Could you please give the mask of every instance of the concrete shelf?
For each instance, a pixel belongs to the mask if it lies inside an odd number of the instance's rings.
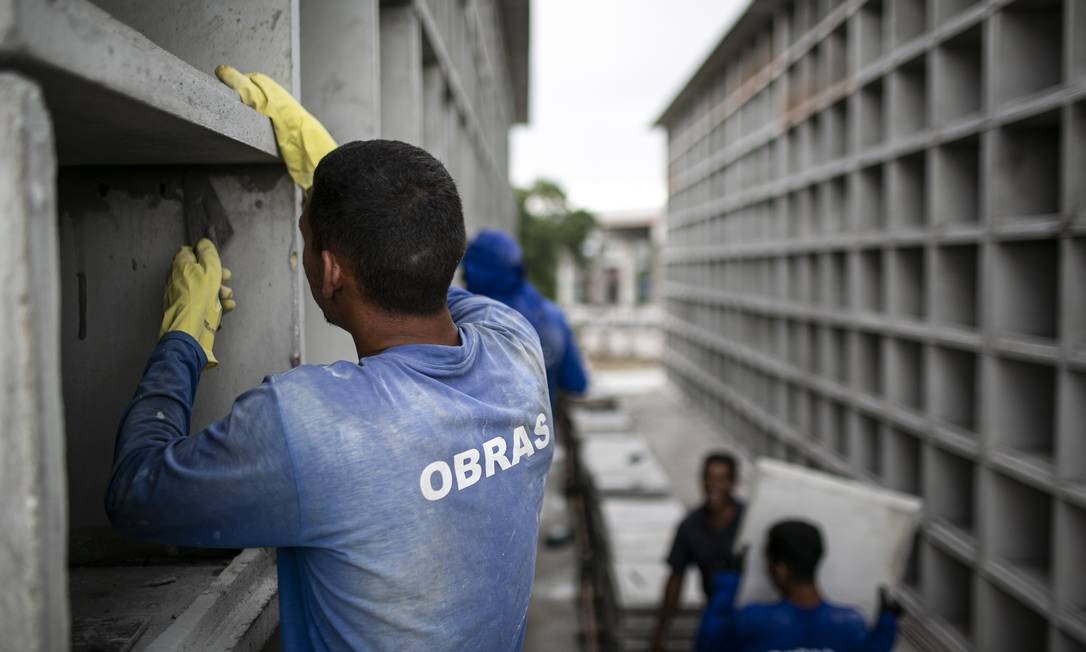
[[[986,627],[978,627],[976,635],[977,649],[994,652],[1014,652],[1030,649],[1043,650],[1047,648],[1049,631],[1045,617],[1003,589],[998,587],[990,580],[980,582],[977,603],[977,615],[980,622],[986,623]]]
[[[1083,429],[1086,422],[1086,372],[1067,371],[1061,376],[1059,394],[1057,399],[1058,417],[1057,429],[1058,471],[1060,476],[1070,482],[1081,483],[1086,482],[1086,437],[1083,437]]]
[[[922,578],[924,602],[931,615],[967,642],[973,639],[974,616],[974,593],[971,568],[934,546],[929,546],[925,551],[922,567]]]
[[[935,322],[956,326],[974,328],[978,325],[978,246],[970,244],[939,247],[935,251],[933,277],[933,302],[932,313]]]
[[[858,98],[859,102],[859,121],[857,125],[859,132],[856,140],[861,148],[868,148],[882,143],[887,139],[886,118],[884,114],[883,83],[881,78],[861,88]]]
[[[907,43],[921,34],[927,29],[927,0],[890,0],[889,5],[890,11],[885,14],[886,23],[885,32],[889,37],[892,45],[896,47]]]
[[[932,368],[928,378],[929,396],[932,414],[936,419],[971,433],[976,432],[978,407],[977,355],[970,351],[940,346],[932,349]]]
[[[928,79],[927,61],[924,56],[903,64],[891,73],[887,101],[889,133],[891,138],[907,137],[925,129],[929,124],[929,107],[927,91]]]
[[[956,16],[969,9],[978,5],[983,4],[984,0],[934,0],[934,10],[933,14],[937,24]]]
[[[1002,7],[996,16],[997,60],[992,70],[994,74],[994,94],[996,102],[1003,102],[1027,95],[1031,95],[1060,84],[1064,81],[1064,0],[1015,0]],[[1018,56],[1022,52],[1030,52],[1030,57]]]
[[[0,59],[5,67],[15,68],[41,84],[53,119],[60,165],[272,163],[278,159],[277,150],[269,120],[239,102],[237,95],[214,78],[211,70],[198,70],[151,42],[148,38],[84,0],[41,2],[34,0],[7,0],[15,5],[0,18],[0,32],[6,35],[0,45]]]
[[[932,92],[932,123],[937,126],[949,124],[961,118],[979,113],[983,105],[982,87],[984,76],[984,41],[982,28],[976,26],[940,44],[933,53]]]
[[[977,526],[976,508],[977,482],[975,468],[973,461],[937,446],[927,447],[926,467],[928,471],[924,476],[925,487],[923,494],[927,512],[934,518],[946,522],[969,535],[975,535]]]
[[[891,312],[897,316],[914,319],[922,319],[926,316],[927,304],[927,288],[925,264],[926,253],[924,249],[918,247],[894,249],[891,253],[889,276],[889,295]]]
[[[980,184],[980,143],[978,138],[970,137],[939,146],[931,154],[932,170],[928,178],[929,195],[931,202],[931,216],[934,224],[965,224],[978,222],[980,214],[981,189]]]
[[[903,339],[893,339],[888,341],[888,356],[885,370],[887,393],[890,400],[908,409],[921,413],[925,410],[925,359],[923,345],[917,342]]]
[[[928,172],[924,153],[918,153],[892,161],[889,167],[887,194],[888,220],[893,230],[914,230],[922,228],[927,224],[927,208]]]
[[[996,446],[1012,450],[1022,455],[1038,458],[1051,462],[1055,453],[1056,399],[1056,370],[1046,365],[1030,363],[1007,358],[1000,358],[995,361],[994,379],[990,394],[985,401],[991,414],[991,440]]]
[[[999,331],[1038,338],[1055,339],[1059,336],[1058,304],[1060,296],[1060,249],[1057,243],[1051,240],[1038,240],[999,244],[996,248],[994,258],[995,273],[991,290],[993,317],[993,326]]]
[[[1061,193],[1064,181],[1061,166],[1061,128],[1059,112],[1052,111],[1022,121],[1007,124],[993,134],[994,164],[1003,182],[990,186],[992,214],[996,218],[1017,218],[1058,214],[1061,208]]]
[[[1050,590],[1052,581],[1052,556],[1054,505],[1052,500],[1045,492],[1029,486],[998,472],[989,473],[987,490],[991,495],[990,513],[985,513],[983,520],[985,539],[990,542],[987,554],[994,560],[1015,570],[1028,581],[1038,583],[1044,590]]]

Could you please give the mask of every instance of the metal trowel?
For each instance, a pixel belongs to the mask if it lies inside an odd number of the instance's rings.
[[[185,228],[188,243],[194,246],[201,238],[209,238],[221,254],[223,248],[232,237],[234,230],[213,186],[206,174],[194,171],[185,171],[183,183]]]

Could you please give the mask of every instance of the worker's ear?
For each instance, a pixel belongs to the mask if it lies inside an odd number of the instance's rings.
[[[329,299],[342,287],[344,280],[344,269],[334,254],[326,249],[320,252],[321,260],[321,269],[322,273],[321,284],[321,293],[324,298]]]

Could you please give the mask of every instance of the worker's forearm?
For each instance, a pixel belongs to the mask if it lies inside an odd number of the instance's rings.
[[[202,369],[206,362],[202,349],[191,336],[177,331],[164,335],[153,351],[135,394],[122,420],[118,431],[111,480],[106,499],[107,511],[116,527],[136,535],[142,534],[138,524],[148,522],[139,515],[147,506],[156,477],[151,467],[160,462],[162,453],[170,442],[188,435],[192,405]]]

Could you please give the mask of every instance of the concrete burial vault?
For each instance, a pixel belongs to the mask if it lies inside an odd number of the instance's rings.
[[[0,374],[0,625],[9,649],[260,649],[276,625],[274,561],[267,551],[191,551],[130,541],[111,530],[103,508],[118,420],[133,391],[158,332],[163,282],[176,247],[185,243],[182,178],[189,173],[208,177],[235,228],[235,237],[222,251],[239,303],[215,342],[221,366],[203,377],[195,406],[194,430],[225,414],[239,392],[292,365],[354,357],[349,339],[326,326],[303,289],[296,227],[301,197],[282,167],[269,121],[240,103],[211,73],[218,62],[269,74],[302,99],[340,142],[383,135],[421,144],[443,159],[461,189],[469,228],[511,226],[515,212],[506,172],[508,127],[526,114],[527,1],[408,2],[285,0],[212,2],[208,0],[0,0],[0,214]]]

